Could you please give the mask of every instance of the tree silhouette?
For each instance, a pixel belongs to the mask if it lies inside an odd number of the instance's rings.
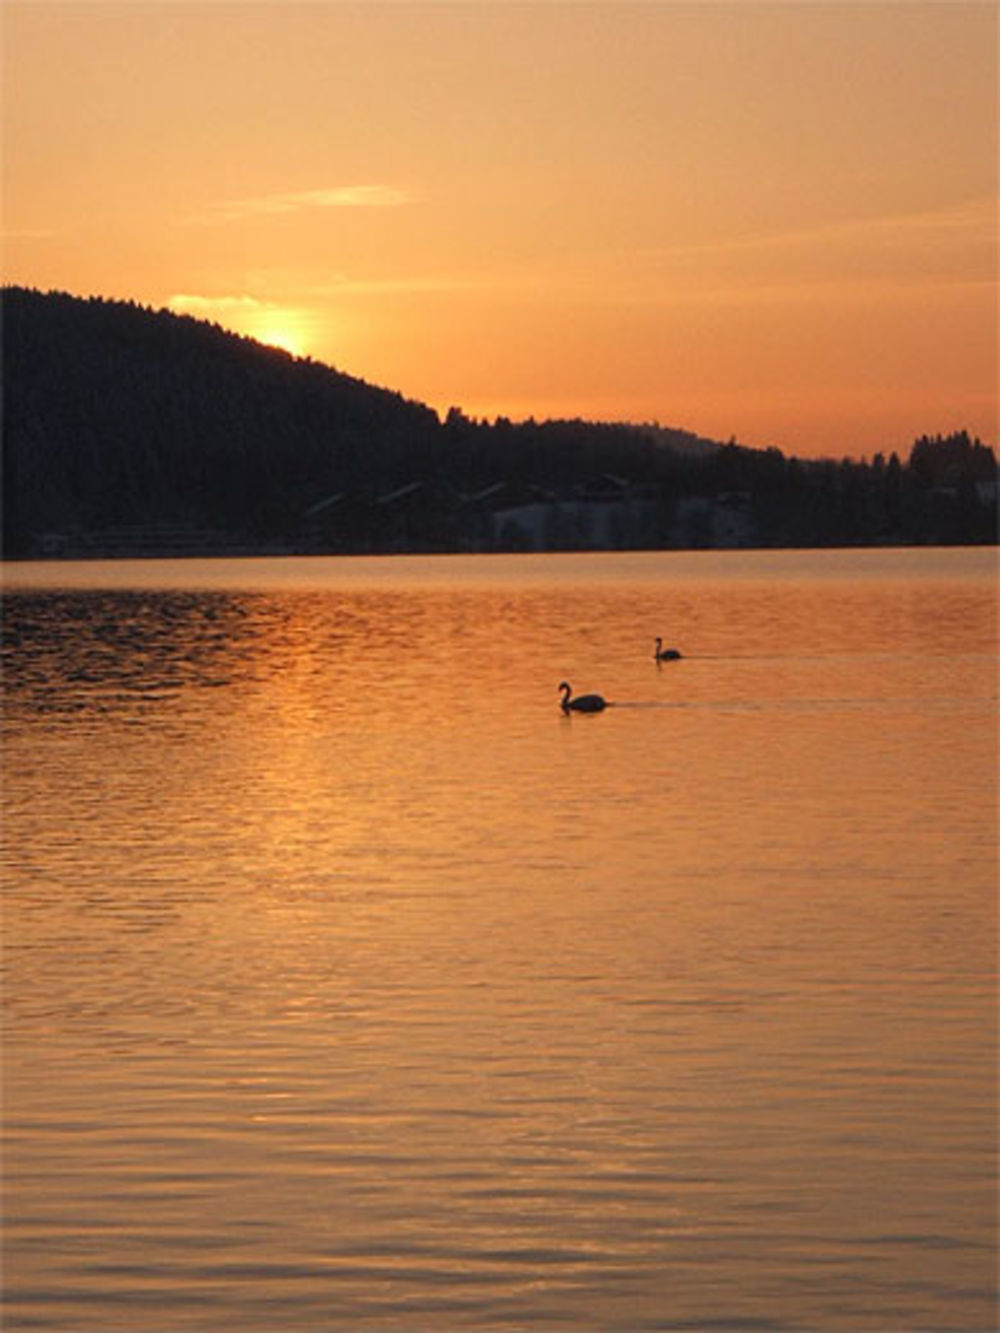
[[[550,547],[711,544],[718,539],[774,546],[996,541],[996,460],[993,450],[964,431],[915,440],[905,465],[895,452],[866,461],[788,459],[779,451],[713,441],[657,423],[626,425],[575,420],[478,422],[453,406],[442,423],[431,409],[396,393],[195,320],[140,305],[10,287],[3,290],[4,490],[3,551],[9,557],[60,551],[81,554],[266,549],[333,551],[492,549],[539,541]]]

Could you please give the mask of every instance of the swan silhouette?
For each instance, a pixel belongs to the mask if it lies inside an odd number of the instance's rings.
[[[681,660],[682,654],[678,649],[674,648],[662,649],[662,637],[657,636],[655,643],[654,659],[659,662],[664,661]]]
[[[585,712],[589,713],[602,711],[607,705],[606,701],[601,695],[592,693],[571,698],[571,685],[564,680],[558,687],[563,696],[561,702],[562,711],[567,714],[571,711]]]

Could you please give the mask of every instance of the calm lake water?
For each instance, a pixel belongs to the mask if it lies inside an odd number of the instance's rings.
[[[5,568],[4,923],[5,1329],[116,1333],[460,1330],[994,1330],[997,1312],[997,671],[996,552],[948,550],[475,557],[18,565]],[[556,687],[562,678],[615,704],[597,716],[562,716]],[[651,658],[655,634],[687,655],[661,667]]]

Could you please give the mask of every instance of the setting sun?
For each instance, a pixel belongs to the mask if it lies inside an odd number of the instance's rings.
[[[178,314],[187,315],[216,324],[232,332],[269,346],[277,347],[297,357],[308,355],[309,341],[306,330],[307,316],[301,312],[247,296],[231,297],[207,297],[176,293],[167,301],[168,308]]]
[[[297,357],[305,356],[306,348],[301,331],[290,322],[280,322],[276,320],[269,320],[262,323],[258,329],[250,331],[250,335],[263,344],[281,349]]]

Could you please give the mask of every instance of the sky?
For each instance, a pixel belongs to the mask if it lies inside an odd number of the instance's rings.
[[[643,0],[481,0],[322,2],[3,0],[2,281],[171,308],[282,346],[445,411],[455,405],[471,417],[647,421],[806,457],[905,453],[918,435],[964,429],[997,443],[997,5],[956,0],[800,0],[790,3]]]

